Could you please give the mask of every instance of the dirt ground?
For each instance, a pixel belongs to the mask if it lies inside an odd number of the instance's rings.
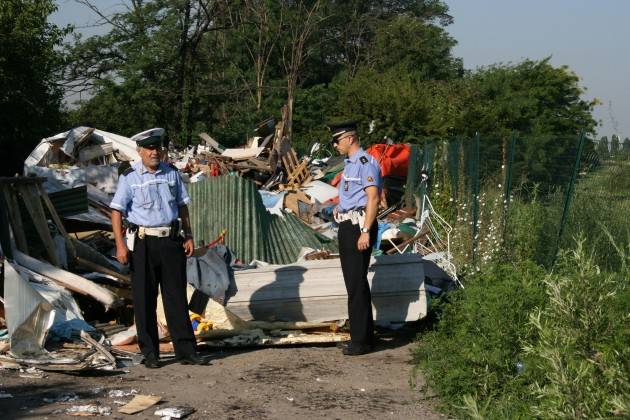
[[[381,331],[381,340],[374,353],[353,357],[344,356],[333,346],[287,347],[219,350],[206,353],[211,361],[211,366],[184,366],[167,360],[162,368],[150,371],[141,364],[117,371],[75,375],[45,372],[45,378],[22,378],[17,370],[0,370],[0,391],[11,394],[13,398],[0,398],[0,419],[76,418],[66,414],[66,410],[73,406],[97,403],[111,408],[111,418],[155,419],[155,409],[178,405],[192,406],[197,410],[187,419],[366,419],[435,419],[443,417],[434,410],[435,401],[423,388],[424,383],[418,373],[414,373],[411,352],[416,328],[412,325],[397,331]],[[160,404],[135,415],[127,415],[117,412],[120,405],[131,400],[132,396],[110,397],[110,390],[162,396]],[[74,401],[54,401],[65,397]]]

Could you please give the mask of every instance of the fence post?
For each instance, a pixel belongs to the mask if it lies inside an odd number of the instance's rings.
[[[479,164],[480,154],[480,137],[479,133],[476,133],[473,140],[472,149],[472,161],[471,174],[472,178],[471,182],[472,190],[472,222],[473,226],[472,233],[472,257],[473,265],[476,261],[478,228],[479,204],[480,182]]]
[[[461,138],[457,137],[448,143],[447,152],[447,157],[448,175],[450,180],[451,196],[453,202],[457,202],[459,186],[459,161],[460,153],[459,155],[460,145],[460,139]]]
[[[561,221],[558,233],[556,248],[553,258],[552,265],[554,264],[558,254],[567,219],[574,191],[581,160],[586,135],[584,130],[582,130],[579,137],[576,157],[570,182],[565,194],[564,205]]]
[[[508,156],[505,181],[505,186],[504,201],[506,210],[510,202],[511,191],[512,187],[513,175],[513,166],[515,150],[515,146],[517,138],[517,133],[514,131],[511,136],[510,141],[508,145]]]
[[[406,208],[415,206],[415,194],[418,188],[418,185],[420,173],[420,160],[421,160],[419,147],[415,144],[410,144],[410,156],[404,198]]]
[[[420,186],[420,204],[424,203],[424,197],[426,196],[431,179],[433,171],[433,166],[435,150],[435,146],[431,141],[427,141],[424,146],[423,150],[422,163],[421,175],[422,179]]]

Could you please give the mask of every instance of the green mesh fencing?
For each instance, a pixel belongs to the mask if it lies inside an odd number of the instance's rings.
[[[630,142],[618,140],[612,154],[609,141],[589,139],[586,135],[559,136],[551,134],[518,134],[514,132],[497,135],[458,136],[450,139],[420,139],[422,145],[413,145],[409,169],[405,198],[406,206],[415,206],[418,200],[427,193],[438,212],[455,228],[451,237],[453,253],[460,256],[456,264],[480,266],[501,248],[506,259],[519,253],[535,257],[537,264],[552,265],[558,249],[568,248],[581,235],[591,238],[594,232],[600,232],[597,241],[602,244],[609,240],[623,241],[624,236],[630,239],[630,225],[619,214],[630,214]],[[430,176],[429,183],[421,183],[422,174]],[[608,204],[615,208],[609,213],[605,211]]]

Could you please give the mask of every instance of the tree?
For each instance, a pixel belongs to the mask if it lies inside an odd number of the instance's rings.
[[[230,26],[228,2],[219,0],[170,0],[145,2],[134,0],[129,10],[106,18],[111,27],[110,33],[85,39],[77,38],[72,53],[72,61],[65,74],[72,86],[91,91],[95,95],[74,114],[74,121],[90,121],[95,125],[130,135],[149,126],[165,125],[172,137],[181,144],[190,144],[196,118],[194,114],[200,107],[200,96],[206,92],[197,86],[205,73],[200,70],[213,71],[204,67],[208,62],[207,51],[212,48],[208,45],[207,33],[224,30]],[[128,112],[129,107],[134,109],[135,123],[126,118],[121,121],[113,116]],[[81,1],[104,16],[90,0]]]
[[[538,61],[525,60],[517,64],[501,64],[490,66],[469,74],[467,78],[471,86],[472,96],[467,99],[468,105],[460,130],[465,130],[469,136],[477,132],[501,137],[515,130],[523,134],[559,136],[560,137],[577,136],[582,129],[592,134],[596,123],[591,114],[596,101],[585,101],[581,97],[585,90],[579,86],[579,78],[566,66],[555,67],[550,64],[550,58]]]
[[[287,89],[287,119],[285,132],[290,139],[293,130],[292,126],[294,109],[294,103],[295,93],[302,70],[303,64],[308,57],[309,53],[308,44],[317,30],[323,19],[320,13],[321,9],[321,0],[316,0],[313,2],[301,0],[296,2],[297,9],[290,16],[287,20],[286,29],[290,40],[286,43],[282,52],[282,58],[285,70]]]
[[[597,146],[596,151],[601,159],[608,159],[610,156],[608,141],[608,140],[607,136],[603,136],[599,141]]]
[[[59,128],[62,115],[60,110],[63,93],[58,84],[60,67],[63,63],[63,57],[58,51],[64,37],[70,31],[48,23],[47,18],[57,8],[52,0],[6,0],[0,3],[0,93],[0,154],[3,158],[2,174],[10,175],[21,171],[24,160],[33,147],[41,138],[55,133]]]
[[[620,141],[619,137],[615,133],[612,137],[611,141],[610,150],[610,155],[614,157],[615,156],[619,153],[620,149]]]

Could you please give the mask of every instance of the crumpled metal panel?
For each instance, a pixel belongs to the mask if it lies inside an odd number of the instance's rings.
[[[59,216],[64,217],[80,214],[88,211],[88,202],[87,185],[77,187],[50,193],[48,195]]]
[[[189,205],[193,235],[197,241],[203,240],[207,244],[215,240],[224,228],[228,231],[224,242],[242,262],[248,263],[255,259],[275,264],[286,264],[295,262],[301,247],[324,248],[336,252],[338,248],[336,242],[319,234],[301,222],[295,216],[288,214],[283,217],[274,216],[267,212],[255,184],[249,180],[237,176],[227,175],[218,177],[213,177],[201,182],[190,184],[187,188],[192,201]]]
[[[18,356],[36,357],[45,354],[44,345],[47,332],[52,325],[55,315],[55,311],[52,305],[48,302],[16,271],[11,263],[5,260],[5,308],[8,331],[11,342],[11,354]]]

